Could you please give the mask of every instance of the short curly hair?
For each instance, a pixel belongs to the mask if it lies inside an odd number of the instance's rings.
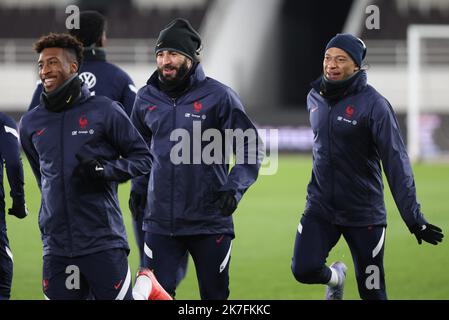
[[[72,54],[76,59],[78,63],[78,67],[80,67],[83,60],[83,44],[73,36],[69,34],[65,33],[51,33],[41,37],[38,41],[34,43],[33,47],[35,51],[39,54],[46,48],[62,48]]]

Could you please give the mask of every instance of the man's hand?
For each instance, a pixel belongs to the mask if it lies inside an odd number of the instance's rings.
[[[237,206],[237,200],[235,196],[236,193],[235,190],[230,190],[226,191],[222,191],[218,193],[218,198],[216,202],[221,211],[223,215],[228,216],[232,215],[235,210],[236,210]]]
[[[144,213],[147,198],[146,194],[136,193],[137,192],[132,192],[130,193],[129,204],[129,208],[132,216],[134,220],[136,220],[141,217]]]
[[[437,245],[440,241],[441,243],[444,236],[442,232],[442,229],[434,225],[428,223],[426,224],[421,226],[417,225],[412,232],[413,232],[419,244],[423,244],[422,243],[423,240],[434,245]]]
[[[102,164],[96,159],[89,159],[77,154],[76,157],[79,161],[79,165],[75,169],[75,174],[81,176],[85,180],[104,180],[104,168]]]
[[[28,210],[26,205],[24,202],[14,201],[13,202],[12,208],[9,209],[8,212],[9,215],[13,215],[20,219],[21,219],[25,218],[28,214]]]

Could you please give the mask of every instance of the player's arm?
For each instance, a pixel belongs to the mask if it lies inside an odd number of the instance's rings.
[[[104,120],[106,134],[111,144],[113,145],[120,155],[119,159],[107,160],[103,160],[102,164],[104,168],[104,179],[112,181],[123,182],[135,177],[147,174],[151,168],[151,157],[147,145],[137,130],[132,124],[131,121],[117,102],[112,102],[112,106],[104,116]]]
[[[134,178],[132,179],[131,186],[130,196],[129,201],[129,207],[132,214],[134,218],[136,218],[143,215],[146,204],[147,198],[147,194],[149,179],[149,172],[148,174]],[[133,109],[131,116],[131,120],[133,124],[142,136],[147,144],[149,149],[151,145],[152,134],[151,130],[147,127],[144,121],[145,117],[145,113],[149,111],[144,107],[150,103],[138,98],[135,101]]]
[[[29,162],[36,179],[39,189],[41,189],[41,177],[39,161],[39,156],[32,142],[31,133],[27,133],[27,127],[24,123],[23,117],[20,122],[19,127],[20,142],[23,150]]]
[[[378,148],[386,177],[396,204],[402,217],[410,231],[417,236],[419,243],[422,240],[435,244],[442,239],[441,229],[435,226],[435,234],[426,234],[432,231],[434,226],[429,224],[422,213],[416,195],[416,188],[411,166],[395,115],[390,104],[384,99],[378,99],[373,107],[370,119],[370,125],[373,139]],[[423,235],[421,231],[425,231]]]
[[[27,211],[25,203],[23,169],[20,154],[17,129],[16,125],[13,119],[4,115],[2,117],[2,128],[0,128],[0,152],[5,162],[8,181],[11,189],[10,194],[13,201],[12,207],[8,213],[16,216],[19,218],[23,218],[27,215]]]
[[[263,144],[259,136],[256,128],[245,112],[240,100],[235,92],[229,88],[221,102],[221,106],[219,110],[220,114],[219,116],[222,124],[222,131],[224,132],[229,129],[233,130],[235,135],[237,132],[244,133],[243,143],[236,143],[235,138],[232,146],[225,146],[225,148],[231,148],[235,157],[235,163],[230,172],[226,183],[220,189],[221,196],[219,201],[219,205],[225,215],[232,214],[243,195],[250,186],[256,181],[258,174],[264,155]]]

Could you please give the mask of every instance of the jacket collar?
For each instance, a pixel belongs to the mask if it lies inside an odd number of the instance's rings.
[[[104,49],[95,46],[92,46],[84,48],[83,52],[84,60],[89,61],[106,61],[106,54],[104,50]]]
[[[353,81],[349,82],[349,84],[343,95],[340,99],[341,99],[349,95],[359,92],[365,88],[367,84],[367,78],[366,71],[362,70],[353,76],[357,77]],[[321,89],[321,85],[323,80],[324,75],[321,75],[320,77],[311,83],[312,88],[318,93],[322,96],[321,92],[320,94]]]

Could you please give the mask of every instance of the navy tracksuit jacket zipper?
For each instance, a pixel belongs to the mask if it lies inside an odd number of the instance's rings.
[[[60,134],[61,140],[61,170],[62,188],[64,204],[65,209],[65,213],[67,220],[68,236],[70,253],[70,257],[74,256],[73,255],[73,245],[72,236],[71,225],[72,227],[70,216],[68,210],[65,181],[64,174],[64,125],[66,112],[64,111],[62,115],[61,128],[61,136]]]

